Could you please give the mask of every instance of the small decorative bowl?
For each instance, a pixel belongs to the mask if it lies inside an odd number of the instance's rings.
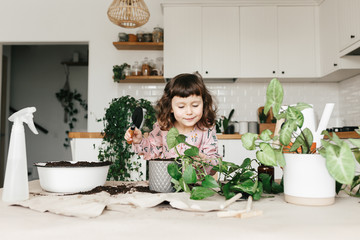
[[[44,190],[49,192],[66,193],[73,193],[92,190],[94,188],[98,186],[102,186],[105,184],[107,175],[111,162],[95,162],[77,161],[79,162],[71,161],[60,161],[58,162],[37,163],[33,164],[37,167],[39,175],[40,185]]]

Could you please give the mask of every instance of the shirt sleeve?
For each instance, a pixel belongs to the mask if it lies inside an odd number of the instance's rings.
[[[138,144],[132,144],[134,152],[140,155],[144,155],[144,159],[147,160],[160,158],[163,152],[163,145],[162,131],[159,126],[158,123],[155,123],[152,131],[150,132],[148,137],[146,138],[143,137],[141,142]]]

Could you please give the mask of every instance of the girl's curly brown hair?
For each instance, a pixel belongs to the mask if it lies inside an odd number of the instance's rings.
[[[216,116],[216,112],[217,110],[210,93],[207,89],[200,74],[189,74],[187,73],[178,75],[171,79],[165,86],[163,95],[159,101],[158,101],[156,106],[158,123],[159,123],[161,130],[166,131],[173,127],[176,120],[172,112],[171,113],[172,108],[171,104],[172,98],[176,96],[184,98],[194,95],[202,97],[203,103],[203,113],[202,117],[197,124],[198,128],[205,127],[209,128],[214,125]]]

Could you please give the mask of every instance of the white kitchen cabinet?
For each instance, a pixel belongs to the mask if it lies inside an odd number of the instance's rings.
[[[170,78],[180,73],[197,71],[205,78],[235,78],[239,76],[240,69],[239,36],[239,7],[212,7],[190,6],[164,6],[164,73],[165,77]]]
[[[360,40],[360,0],[338,0],[339,27],[339,46],[341,51],[349,47]]]
[[[239,48],[240,50],[239,41],[239,7],[203,7],[202,10],[202,73],[203,77],[216,78],[235,78],[240,76],[240,55]]]
[[[277,67],[278,63],[277,58],[278,53],[277,44],[277,20],[276,16],[277,8],[276,6],[266,6],[262,7],[254,6],[249,7],[240,7],[240,43],[241,61],[240,59],[241,73],[241,77],[256,77],[263,78],[271,76],[276,76]]]
[[[338,35],[337,0],[325,0],[319,7],[319,20],[320,50],[321,76],[324,76],[333,72],[339,69],[339,61],[338,46],[339,42]]]
[[[165,7],[164,10],[164,78],[171,78],[181,73],[192,73],[196,71],[201,71],[201,44],[202,46],[201,37],[201,23],[202,19],[201,14],[201,7]]]
[[[315,25],[315,8],[311,6],[252,6],[250,7],[240,7],[240,31],[241,77],[247,78],[272,77],[285,77],[289,78],[304,77],[317,77]]]

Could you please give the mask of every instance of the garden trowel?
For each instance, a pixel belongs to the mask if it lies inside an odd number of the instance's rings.
[[[132,124],[130,128],[130,133],[132,138],[135,129],[136,128],[140,129],[143,121],[143,109],[140,107],[136,107],[133,113],[132,118]],[[131,141],[127,141],[128,144],[130,144],[133,142]]]

